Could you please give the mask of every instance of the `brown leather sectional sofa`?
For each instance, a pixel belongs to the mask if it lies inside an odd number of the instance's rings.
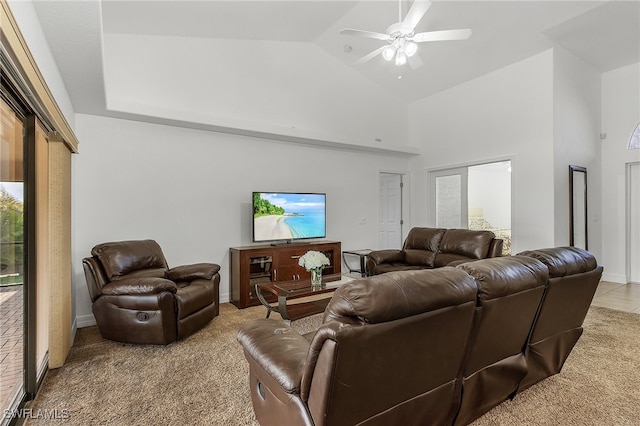
[[[305,336],[273,319],[254,320],[242,326],[237,334],[250,368],[250,387],[255,414],[261,425],[384,425],[397,424],[442,425],[466,425],[525,388],[559,371],[582,331],[582,324],[602,272],[591,254],[581,249],[565,247],[526,252],[521,255],[484,259],[437,269],[392,272],[349,282],[338,289],[326,309],[320,329]]]
[[[481,230],[454,229],[415,227],[410,230],[401,250],[380,250],[370,253],[367,258],[367,274],[371,276],[393,271],[427,269],[436,268],[459,262],[502,256],[503,240],[495,238],[495,234],[491,231]]]

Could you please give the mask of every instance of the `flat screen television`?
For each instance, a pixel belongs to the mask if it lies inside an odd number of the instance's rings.
[[[253,192],[252,202],[253,212],[253,242],[266,242],[289,241],[303,239],[322,238],[326,237],[326,193]]]

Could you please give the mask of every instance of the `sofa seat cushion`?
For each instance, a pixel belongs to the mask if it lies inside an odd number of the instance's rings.
[[[434,265],[435,267],[452,266],[456,266],[465,262],[474,261],[478,259],[468,257],[463,255],[452,253],[438,253],[435,260]]]
[[[175,295],[178,313],[178,319],[182,319],[196,312],[205,307],[214,303],[214,286],[212,281],[208,280],[197,280],[190,283],[183,282],[177,283],[178,287],[177,293]]]
[[[376,275],[385,273],[390,272],[399,271],[403,271],[418,270],[427,269],[425,266],[409,265],[402,263],[393,263],[391,264],[382,264],[376,265],[375,270]]]

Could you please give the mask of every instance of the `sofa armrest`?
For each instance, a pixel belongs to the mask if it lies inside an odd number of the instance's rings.
[[[220,266],[212,263],[199,263],[195,264],[178,266],[167,270],[167,279],[175,282],[190,281],[198,279],[211,280],[216,273],[220,270]]]
[[[398,262],[404,262],[405,258],[405,253],[401,250],[387,249],[389,250],[380,250],[371,252],[368,256],[375,264],[391,263]]]
[[[497,257],[501,257],[502,256],[503,246],[504,241],[503,240],[498,238],[494,238],[490,247],[489,252],[487,256],[489,258]]]
[[[175,283],[169,280],[162,278],[138,277],[136,278],[125,278],[112,281],[102,287],[102,295],[142,295],[157,294],[163,292],[177,293],[177,287]]]
[[[295,330],[276,320],[264,318],[251,321],[242,325],[237,334],[237,340],[243,347],[246,355],[250,356],[261,368],[281,386],[284,391],[290,394],[299,393],[302,377],[309,348],[309,341]]]

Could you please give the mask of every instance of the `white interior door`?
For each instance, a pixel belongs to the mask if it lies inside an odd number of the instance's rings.
[[[401,248],[402,242],[402,176],[397,174],[392,174],[380,173],[379,190],[379,249],[397,249]]]
[[[628,168],[628,188],[627,192],[628,202],[628,239],[629,237],[628,246],[629,247],[627,260],[629,275],[628,281],[634,283],[640,283],[640,163],[631,163]]]

